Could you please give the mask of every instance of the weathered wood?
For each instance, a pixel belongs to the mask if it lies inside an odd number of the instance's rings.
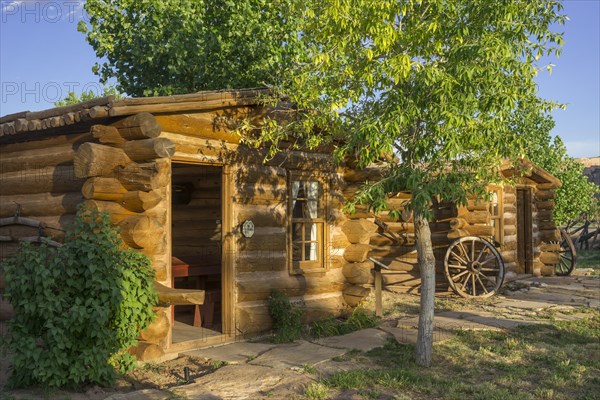
[[[69,164],[73,162],[74,154],[73,145],[69,144],[65,145],[39,149],[27,150],[18,152],[0,153],[0,173],[38,169],[61,164]]]
[[[50,109],[42,111],[32,112],[28,112],[26,116],[28,120],[49,118],[59,116],[66,114],[70,112],[74,112],[79,111],[97,106],[106,106],[112,104],[115,96],[108,96],[81,102],[76,104],[57,107]]]
[[[124,187],[131,191],[150,191],[165,187],[169,184],[170,168],[167,160],[156,160],[158,161],[147,163],[133,163],[116,169],[115,176]]]
[[[73,166],[58,166],[56,167],[46,167],[46,168],[12,172],[0,174],[0,195],[4,196],[6,195],[29,194],[45,192],[62,193],[79,191],[84,181],[75,177]]]
[[[152,160],[158,158],[171,158],[175,152],[175,144],[169,139],[162,137],[149,139],[130,141],[125,142],[122,147],[125,152],[131,160],[138,161]]]
[[[111,124],[111,126],[116,127],[123,138],[127,140],[137,140],[158,137],[162,129],[152,114],[146,113],[139,113],[141,114],[132,115]]]
[[[553,229],[555,230],[540,230],[538,234],[538,239],[545,242],[560,241],[561,239],[560,233],[558,229]]]
[[[100,176],[110,176],[114,174],[115,170],[119,167],[125,167],[133,162],[125,153],[122,149],[91,143],[84,143],[78,149],[74,157],[74,162],[75,176],[79,178],[84,178]]]
[[[126,209],[117,203],[110,201],[90,200],[86,200],[83,202],[85,207],[93,211],[106,212],[108,213],[113,224],[118,224],[127,218],[134,216],[139,216],[139,214]],[[160,224],[164,224],[166,220],[166,210],[161,207],[155,207],[155,208],[144,213],[146,217],[156,218]]]
[[[241,137],[231,131],[232,125],[222,113],[214,112],[205,112],[203,113],[191,113],[171,115],[161,115],[155,116],[163,131],[177,133],[183,135],[212,139],[222,140],[228,143],[239,144]]]
[[[126,141],[120,134],[117,128],[112,126],[100,125],[93,125],[90,129],[92,136],[97,139],[103,144],[123,145]]]
[[[560,243],[556,242],[557,243],[541,243],[538,249],[542,252],[557,252],[561,251],[561,248]]]
[[[469,224],[464,218],[460,218],[456,217],[458,218],[453,218],[449,221],[449,225],[451,229],[459,229],[464,227],[468,225]]]
[[[163,239],[164,226],[157,220],[146,216],[132,216],[125,219],[119,223],[121,230],[121,236],[124,242],[133,248],[140,249],[145,249],[151,251],[156,248]]]
[[[466,231],[470,234],[469,235],[486,237],[493,236],[494,232],[494,228],[493,227],[489,225],[474,224],[472,225],[468,225],[462,228],[462,229]]]
[[[237,100],[230,100],[226,101],[222,100],[193,101],[178,103],[152,104],[131,105],[123,107],[119,106],[113,106],[109,111],[110,116],[116,116],[127,115],[133,113],[172,113],[184,111],[196,111],[217,109],[225,107],[240,107],[246,105],[253,105],[257,103],[257,99],[241,99]]]
[[[514,193],[504,193],[503,196],[502,200],[504,204],[515,204],[516,202],[516,194]]]
[[[351,307],[355,307],[359,305],[361,301],[369,295],[372,289],[357,285],[350,285],[344,289],[343,293],[343,297],[346,303]]]
[[[505,225],[503,229],[504,233],[504,235],[516,235],[517,233],[517,227],[514,225]]]
[[[548,221],[539,221],[538,224],[538,229],[541,230],[552,230],[557,228],[556,223],[552,220]]]
[[[535,202],[535,204],[539,211],[540,210],[552,210],[555,206],[555,201],[553,200],[550,200],[546,201],[539,201]]]
[[[535,199],[540,201],[544,201],[553,200],[555,196],[555,191],[553,190],[539,190],[535,192]]]
[[[549,252],[545,251],[547,252],[541,252],[539,259],[541,262],[547,265],[553,265],[558,264],[560,260],[560,256],[558,252]]]
[[[150,210],[159,204],[162,199],[161,195],[156,191],[149,192],[137,191],[131,191],[123,194],[121,198],[118,201],[118,203],[128,210],[136,212],[142,212]]]
[[[21,216],[57,215],[67,214],[76,212],[78,204],[84,200],[83,196],[77,192],[63,194],[43,193],[22,195],[0,196],[0,217],[9,217],[15,214],[16,204],[21,205]]]
[[[346,236],[349,242],[353,244],[368,244],[371,236],[378,229],[376,225],[372,222],[365,219],[360,219],[358,220],[349,220],[342,226],[342,230]]]
[[[344,252],[344,257],[346,261],[351,262],[364,262],[367,258],[369,254],[370,249],[370,245],[366,244],[352,244],[346,248]]]
[[[131,355],[135,356],[138,361],[146,362],[155,360],[159,359],[165,355],[164,351],[162,347],[156,344],[145,342],[139,342],[137,346],[128,349],[128,351]]]
[[[373,275],[372,271],[373,267],[373,262],[368,261],[360,263],[346,263],[342,268],[342,272],[347,281],[348,282],[354,284],[365,284],[373,282]]]
[[[154,285],[155,289],[158,294],[159,306],[182,305],[199,305],[204,303],[205,295],[205,290],[178,289],[174,289],[163,285],[155,281]]]
[[[21,111],[23,112],[19,112],[5,115],[5,116],[0,117],[0,124],[3,124],[14,121],[21,118],[26,118],[27,114],[31,112],[29,111]]]
[[[156,317],[154,321],[144,330],[140,334],[140,339],[146,342],[154,344],[160,344],[168,335],[171,328],[170,317],[169,313],[161,308],[156,311]]]
[[[488,202],[484,202],[477,200],[469,199],[467,203],[466,209],[469,211],[488,211],[489,209],[490,203]]]
[[[99,177],[94,177],[86,180],[82,188],[82,194],[87,199],[117,201],[122,199],[123,195],[127,193],[127,189],[123,186],[119,180],[115,178]]]
[[[490,212],[486,211],[469,211],[465,209],[459,209],[459,217],[464,219],[467,223],[472,224],[489,224],[491,220]]]
[[[535,215],[536,219],[539,221],[553,221],[553,211],[551,210],[539,210]]]

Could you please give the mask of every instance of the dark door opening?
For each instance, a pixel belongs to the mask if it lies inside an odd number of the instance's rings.
[[[517,189],[517,252],[518,272],[529,274],[533,273],[533,251],[532,228],[532,200],[531,189],[527,188],[523,189]]]
[[[171,227],[172,249],[172,283],[174,288],[197,289],[205,290],[205,301],[203,305],[193,306],[174,306],[173,317],[173,343],[204,338],[222,334],[222,299],[222,168],[213,166],[178,164],[173,163],[172,168],[172,202]]]

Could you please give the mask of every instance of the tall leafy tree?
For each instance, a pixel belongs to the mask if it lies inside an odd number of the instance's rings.
[[[78,28],[82,31],[102,62],[93,67],[103,83],[115,76],[119,90],[133,96],[167,95],[213,89],[255,87],[278,82],[280,70],[294,62],[298,31],[291,7],[293,0],[247,0],[243,1],[225,0],[88,0],[84,6],[90,18],[89,23],[81,22]]]
[[[538,98],[534,77],[541,67],[537,61],[544,55],[557,51],[563,39],[552,27],[564,21],[559,0],[334,0],[224,1],[158,0],[132,1],[88,0],[86,8],[91,17],[87,38],[99,56],[108,60],[96,69],[103,79],[115,76],[123,90],[134,95],[165,94],[210,89],[268,84],[289,96],[296,104],[297,118],[267,124],[258,141],[275,143],[293,133],[304,146],[333,145],[339,158],[354,158],[360,167],[375,162],[387,162],[387,172],[380,181],[368,183],[355,201],[369,203],[376,211],[387,207],[386,193],[401,191],[411,191],[422,284],[417,355],[417,363],[427,366],[431,364],[435,267],[429,224],[432,198],[462,203],[473,193],[482,194],[486,184],[497,179],[501,159],[521,156],[529,131],[522,129],[521,119],[514,117],[528,109],[531,116],[548,111],[555,105]]]
[[[297,136],[306,136],[309,143],[315,145],[329,140],[343,138],[337,150],[339,155],[355,157],[362,166],[383,161],[388,164],[387,174],[378,182],[369,183],[355,201],[370,203],[375,210],[386,208],[386,193],[410,190],[422,285],[416,360],[421,365],[430,366],[431,358],[435,279],[435,262],[429,226],[432,198],[464,204],[470,194],[483,194],[486,184],[498,179],[501,159],[521,156],[529,133],[515,116],[526,115],[531,118],[556,106],[539,98],[534,78],[542,67],[538,62],[544,55],[558,51],[563,38],[551,28],[563,22],[560,2],[551,0],[509,0],[499,1],[477,0],[342,0],[316,1],[304,4],[305,24],[301,27],[306,47],[306,57],[282,88],[304,113],[304,118],[290,124]],[[333,134],[327,137],[313,134],[318,126],[327,126]]]

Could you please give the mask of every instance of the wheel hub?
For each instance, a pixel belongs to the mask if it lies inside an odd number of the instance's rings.
[[[467,269],[471,272],[477,272],[481,266],[481,264],[477,261],[472,261],[467,263]]]

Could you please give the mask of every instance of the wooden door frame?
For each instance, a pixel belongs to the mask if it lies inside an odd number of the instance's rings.
[[[532,207],[533,189],[530,185],[518,185],[516,188],[517,194],[516,198],[517,212],[517,261],[519,273],[533,274],[533,211]],[[520,241],[523,241],[523,254],[519,254]],[[522,229],[518,224],[522,224],[523,233],[523,237],[519,237],[519,233]],[[519,202],[519,192],[523,192],[522,200]],[[519,212],[522,212],[522,218],[519,220]]]
[[[172,220],[172,200],[171,196],[172,164],[183,164],[201,167],[221,167],[221,173],[221,246],[222,250],[221,273],[221,289],[222,293],[221,306],[222,322],[221,335],[178,343],[173,346],[171,334],[169,340],[171,349],[178,351],[184,350],[188,347],[193,348],[206,347],[229,342],[235,338],[234,323],[234,273],[233,206],[231,198],[233,192],[232,165],[221,163],[196,162],[183,159],[172,158],[171,163],[171,177],[168,192],[169,209],[168,222],[169,280],[172,272],[172,249],[173,245],[171,224]],[[191,344],[187,347],[185,343]]]

